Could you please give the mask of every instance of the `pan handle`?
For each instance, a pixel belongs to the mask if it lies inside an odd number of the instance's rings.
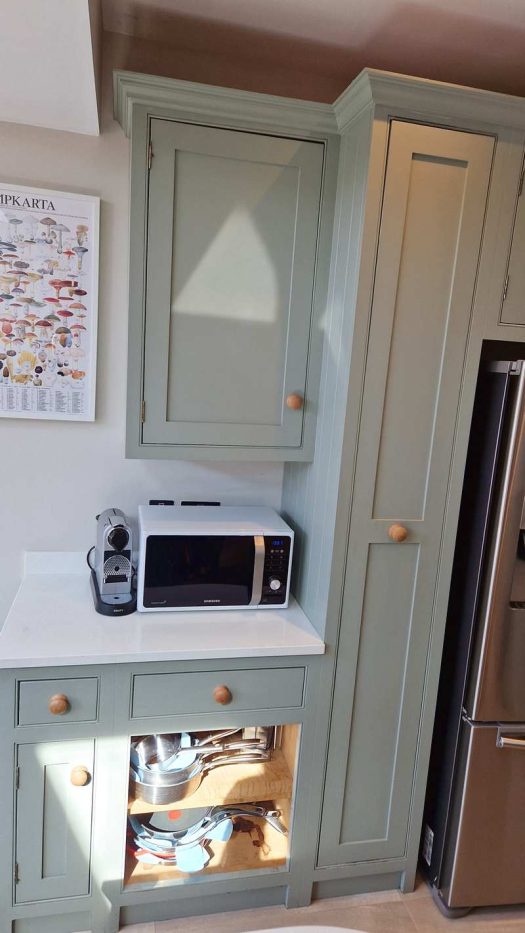
[[[220,812],[226,815],[233,817],[237,815],[254,816],[264,819],[275,829],[282,835],[287,835],[287,829],[278,817],[282,814],[280,810],[269,810],[262,806],[252,805],[248,805],[244,806],[231,806],[225,805]],[[215,814],[216,818],[219,815]]]
[[[271,759],[270,753],[263,751],[256,754],[253,752],[249,754],[230,755],[228,754],[221,756],[219,755],[210,761],[203,762],[202,775],[215,768],[224,765],[242,763],[252,763]]]

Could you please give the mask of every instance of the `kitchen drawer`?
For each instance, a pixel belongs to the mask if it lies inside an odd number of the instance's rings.
[[[207,672],[138,674],[133,677],[131,718],[213,712],[221,710],[257,710],[300,707],[303,703],[305,668],[280,668],[278,669],[235,670]],[[232,698],[227,702],[223,703],[214,698],[214,692],[218,686],[226,686]]]
[[[81,678],[20,681],[18,687],[18,712],[17,719],[18,725],[35,725],[53,723],[96,721],[98,714],[98,678],[94,677]],[[49,707],[51,698],[66,697],[67,703],[55,702],[56,707],[65,706],[64,712],[51,712]]]

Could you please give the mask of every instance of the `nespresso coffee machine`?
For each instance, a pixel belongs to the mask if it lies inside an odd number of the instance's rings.
[[[95,553],[94,565],[88,560],[91,571],[91,586],[96,610],[102,614],[114,616],[128,614],[136,610],[136,595],[133,588],[134,574],[132,563],[132,532],[124,514],[120,509],[110,508],[97,515],[97,543],[94,549]]]

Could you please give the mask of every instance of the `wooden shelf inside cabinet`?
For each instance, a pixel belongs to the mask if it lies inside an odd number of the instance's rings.
[[[288,854],[289,837],[282,835],[263,820],[250,817],[251,821],[260,826],[264,837],[263,845],[254,846],[254,837],[246,833],[236,831],[227,843],[212,841],[205,847],[212,856],[207,866],[200,872],[189,875],[170,865],[147,865],[136,861],[131,853],[127,853],[124,883],[125,887],[138,885],[149,887],[162,883],[215,874],[266,869],[275,870],[286,866]]]
[[[253,802],[257,800],[269,800],[282,798],[291,799],[293,787],[293,778],[283,751],[275,749],[270,760],[247,764],[225,765],[205,775],[200,786],[191,796],[179,801],[166,804],[152,804],[139,799],[130,799],[128,809],[130,814],[137,815],[162,810],[195,808],[203,806],[215,806],[221,804],[232,804]]]

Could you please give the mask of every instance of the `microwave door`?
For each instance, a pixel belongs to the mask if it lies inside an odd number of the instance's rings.
[[[253,601],[262,587],[261,562],[264,569],[264,539],[247,535],[152,535],[147,538],[144,578],[144,608],[217,608],[255,605]]]

